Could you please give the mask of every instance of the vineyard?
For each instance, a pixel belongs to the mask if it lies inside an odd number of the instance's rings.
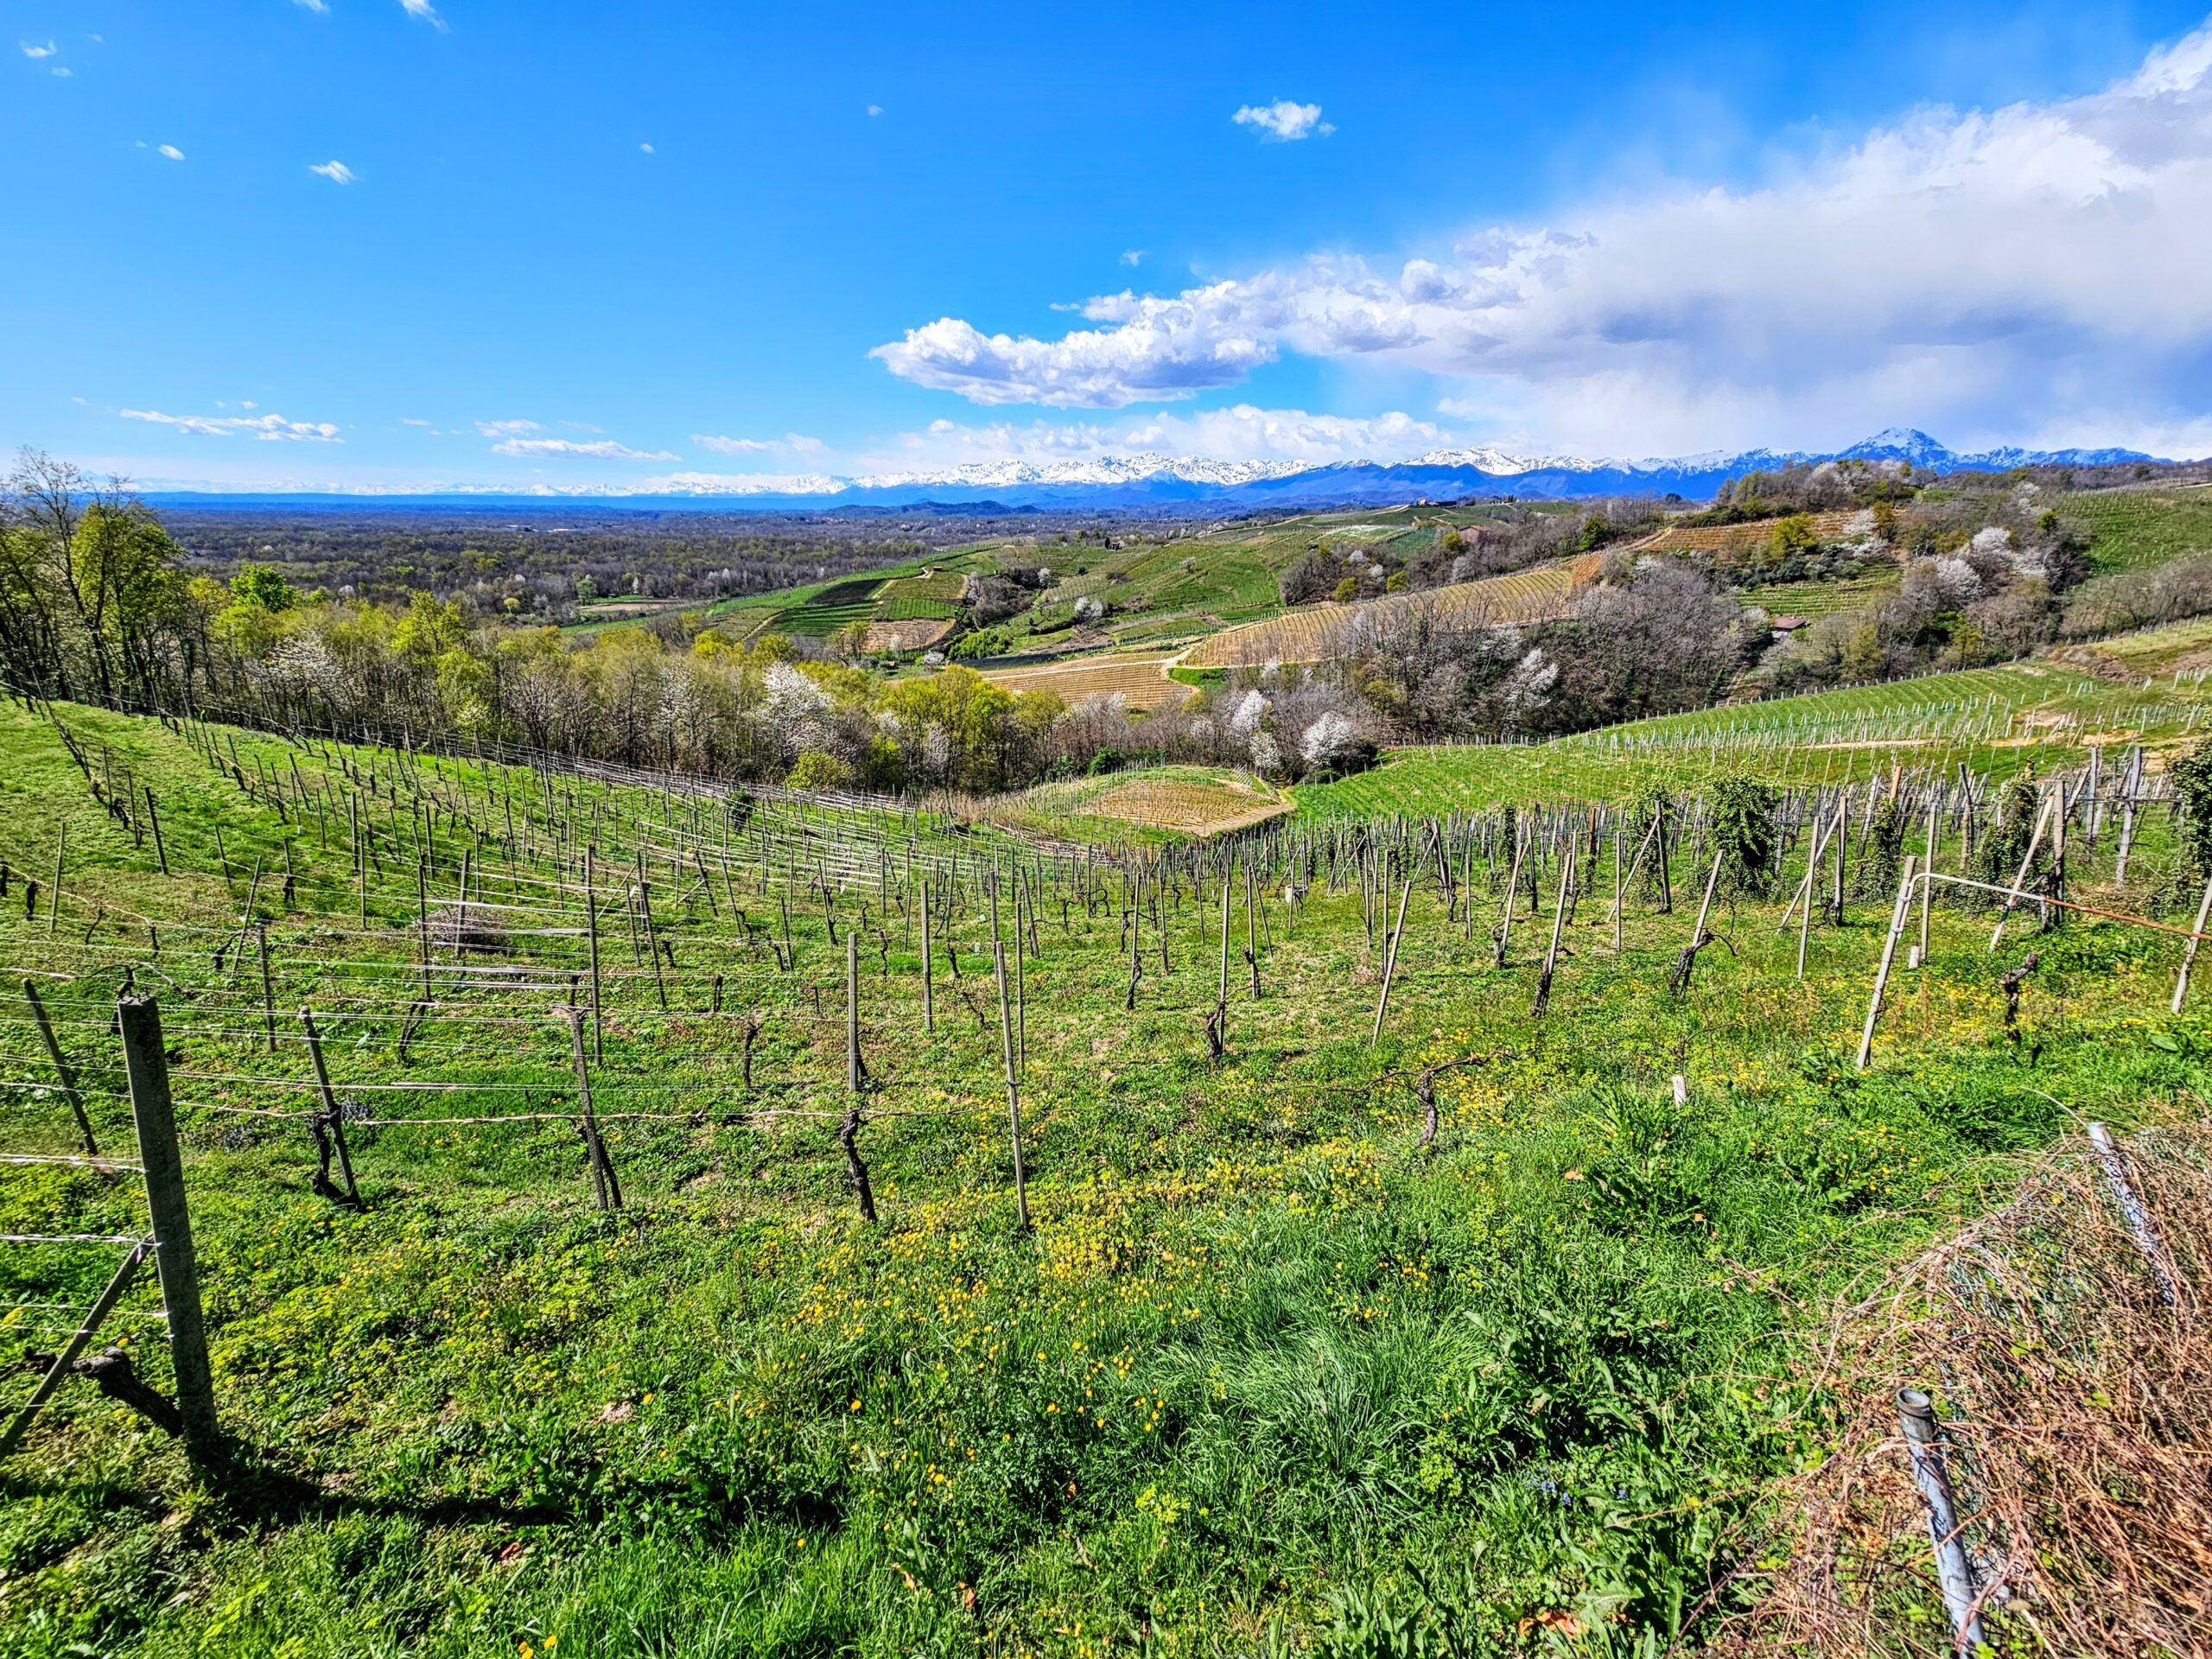
[[[1796,1652],[1826,1582],[1785,1523],[1834,1426],[1932,1375],[1823,1366],[1829,1311],[2009,1198],[2027,1157],[2100,1119],[2153,1172],[2161,1125],[2201,1110],[2212,1024],[2183,980],[2196,885],[2150,759],[2121,741],[2086,770],[2054,747],[2024,798],[1974,766],[2011,740],[1983,681],[1920,694],[1950,747],[1776,794],[1752,841],[1688,779],[1656,817],[1538,792],[1421,820],[1281,820],[1217,841],[1041,840],[885,802],[793,798],[505,751],[445,755],[57,706],[0,714],[0,948],[26,992],[0,1027],[0,1332],[54,1393],[22,1421],[0,1525],[0,1652],[140,1654],[1373,1653],[1412,1630],[1434,1651],[1640,1651],[1740,1637]],[[1919,1643],[1943,1617],[1923,1516],[1902,1506],[1842,1564],[1880,1628]],[[2208,1611],[2150,1528],[2122,1516],[2105,1542],[2176,1590],[2126,1609],[2120,1651],[2181,1650]],[[2027,1533],[1999,1541],[2047,1618],[2069,1612],[2072,1541]],[[2160,1331],[2159,1266],[2114,1227],[2104,1295]],[[1811,711],[1778,704],[1733,734],[1741,760],[1796,767]],[[2151,720],[2155,696],[2056,676],[2040,712]],[[1689,721],[1584,748],[1688,758],[1724,733]],[[1993,1402],[1962,1370],[1941,1407],[1969,1442]],[[2003,1461],[1966,1457],[1955,1478],[2009,1517]],[[2191,1276],[2195,1236],[2152,1205]],[[1833,720],[1891,717],[1875,690]]]
[[[1120,696],[1130,710],[1147,710],[1176,705],[1189,695],[1190,688],[1167,677],[1166,670],[1175,660],[1171,655],[1082,655],[1041,664],[987,671],[986,677],[1012,692],[1048,692],[1071,706],[1096,697]]]
[[[1421,610],[1461,626],[1525,624],[1562,615],[1575,589],[1594,569],[1594,556],[1413,594],[1390,596],[1353,606],[1326,605],[1305,608],[1209,635],[1185,652],[1182,659],[1188,666],[1208,669],[1259,665],[1267,662],[1307,663],[1330,660]]]
[[[2070,494],[2057,505],[2063,518],[2088,532],[2094,567],[2100,572],[2149,568],[2186,555],[2212,552],[2212,491],[2200,487],[2186,491],[2111,490]]]

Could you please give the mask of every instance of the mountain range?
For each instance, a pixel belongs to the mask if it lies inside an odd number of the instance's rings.
[[[1231,461],[1150,454],[1033,464],[1008,460],[938,470],[856,476],[678,474],[639,489],[442,490],[408,495],[412,505],[558,499],[619,500],[626,505],[789,512],[916,508],[1231,514],[1265,510],[1393,505],[1510,495],[1535,499],[1673,494],[1693,499],[1711,497],[1723,484],[1752,471],[1833,460],[1901,463],[1938,474],[2038,465],[2096,467],[2155,461],[2141,452],[2116,448],[1956,452],[1916,429],[1890,429],[1834,454],[1755,450],[1637,461],[1518,456],[1492,448],[1446,449],[1399,462]],[[173,497],[207,505],[209,496]]]

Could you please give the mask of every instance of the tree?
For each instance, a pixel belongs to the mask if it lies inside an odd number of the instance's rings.
[[[274,613],[291,609],[297,601],[296,590],[273,568],[249,563],[242,565],[229,584],[232,593],[240,601]]]

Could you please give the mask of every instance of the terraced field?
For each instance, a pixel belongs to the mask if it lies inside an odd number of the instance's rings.
[[[1038,665],[986,671],[985,677],[1015,692],[1048,691],[1071,706],[1093,697],[1120,694],[1131,709],[1147,710],[1176,705],[1190,694],[1190,688],[1166,677],[1166,669],[1175,660],[1172,653],[1160,652],[1141,655],[1116,655],[1072,658]]]
[[[1842,581],[1784,583],[1738,590],[1738,596],[1744,603],[1759,606],[1774,617],[1794,615],[1809,620],[1877,604],[1898,589],[1901,572],[1892,569]]]
[[[1326,605],[1307,607],[1214,634],[1193,647],[1183,660],[1197,669],[1255,666],[1269,661],[1300,663],[1327,661],[1349,651],[1362,630],[1388,626],[1427,606],[1440,616],[1459,623],[1522,624],[1562,615],[1576,588],[1596,569],[1595,555],[1498,576],[1348,606]]]

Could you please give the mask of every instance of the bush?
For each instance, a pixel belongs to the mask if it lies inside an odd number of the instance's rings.
[[[1774,816],[1777,792],[1771,786],[1741,777],[1725,779],[1715,786],[1712,798],[1713,849],[1722,855],[1721,880],[1726,892],[1753,896],[1764,896],[1772,883],[1776,842]]]
[[[830,791],[842,788],[850,784],[852,774],[849,766],[836,756],[821,750],[807,749],[801,753],[786,779],[787,785],[792,789],[808,791]]]

